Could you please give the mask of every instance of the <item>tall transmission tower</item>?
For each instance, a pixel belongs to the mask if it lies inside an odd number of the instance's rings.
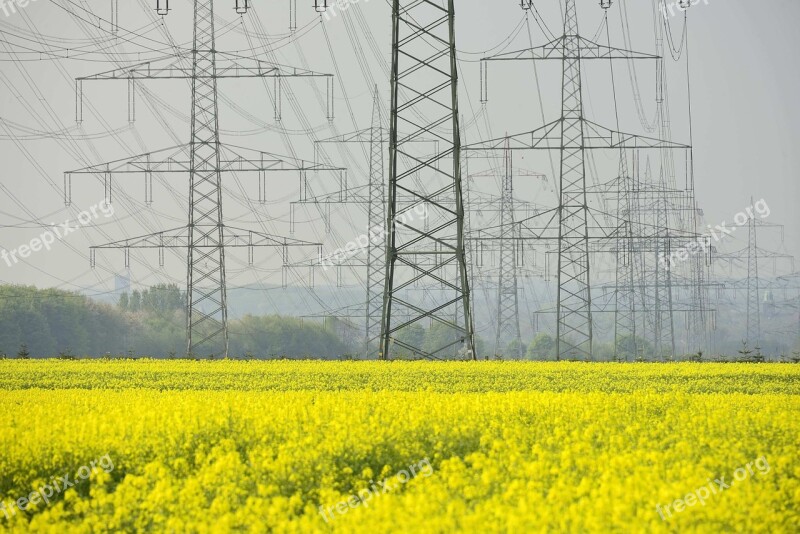
[[[531,132],[511,136],[511,150],[558,150],[560,154],[558,205],[553,212],[540,214],[548,218],[544,227],[530,228],[534,235],[523,239],[555,239],[558,243],[558,288],[556,314],[557,357],[591,359],[593,338],[592,300],[590,276],[590,254],[595,251],[608,253],[607,249],[593,250],[589,242],[597,238],[601,243],[624,237],[625,226],[612,222],[607,227],[589,228],[590,219],[605,218],[603,214],[593,213],[587,198],[585,151],[594,149],[635,150],[671,148],[686,150],[686,145],[610,130],[586,119],[583,110],[581,63],[585,60],[643,59],[658,60],[659,56],[599,44],[582,37],[579,32],[575,0],[564,0],[564,34],[544,45],[483,58],[482,62],[524,60],[560,60],[562,64],[562,105],[560,118]],[[496,150],[500,148],[500,139],[469,145],[474,150]],[[481,94],[484,102],[488,97],[487,66],[483,64]],[[526,0],[522,4],[523,9],[531,9],[531,2]],[[602,2],[600,7],[609,8],[609,2]]]
[[[127,268],[130,248],[159,248],[159,263],[163,266],[163,249],[168,248],[187,249],[187,355],[206,353],[227,356],[229,342],[225,268],[225,248],[247,247],[252,265],[254,246],[281,247],[283,266],[288,265],[288,247],[320,245],[226,226],[223,221],[221,176],[223,172],[258,172],[260,190],[266,190],[265,174],[279,170],[317,171],[330,169],[300,161],[286,159],[264,152],[247,155],[244,148],[223,146],[219,138],[218,80],[222,78],[274,78],[276,82],[276,117],[279,109],[280,79],[288,77],[325,77],[331,90],[330,76],[300,69],[291,69],[216,50],[213,0],[194,0],[193,50],[170,59],[144,63],[77,79],[78,103],[76,107],[79,122],[82,118],[83,82],[87,80],[127,80],[129,87],[129,119],[132,120],[135,79],[191,79],[192,92],[191,135],[188,145],[165,150],[167,157],[159,161],[156,152],[66,173],[65,199],[70,199],[69,186],[72,174],[102,174],[106,187],[106,201],[111,201],[111,174],[141,172],[151,191],[153,173],[188,172],[190,177],[188,226],[94,247],[91,256],[93,265],[95,248],[124,248]],[[248,8],[247,0],[236,0],[236,13],[245,14]],[[167,1],[160,0],[157,7],[159,14],[166,15],[169,11]],[[185,66],[191,60],[191,69]]]
[[[564,34],[562,39],[563,61],[560,187],[558,213],[559,222],[558,267],[557,353],[591,357],[593,336],[592,329],[588,219],[585,170],[580,40],[575,0],[566,0]]]
[[[422,357],[438,359],[460,355],[475,358],[473,324],[464,235],[464,209],[462,193],[461,155],[455,39],[454,0],[448,0],[445,8],[432,2],[412,0],[393,0],[389,189],[388,195],[386,276],[381,329],[381,359],[390,359],[395,345]],[[443,331],[436,345],[423,347],[403,335],[403,330],[423,321]],[[441,140],[440,150],[432,154],[415,150],[413,141],[420,136],[434,136]],[[423,205],[428,213],[425,220],[412,219],[410,223],[404,215],[418,205]],[[429,287],[422,299],[413,299],[406,290],[417,284]],[[409,195],[413,201],[409,206],[398,206],[398,196]],[[401,136],[399,132],[407,128],[410,134]]]
[[[187,353],[191,354],[206,342],[217,346],[221,340],[225,356],[228,352],[227,310],[222,205],[220,140],[219,135],[217,72],[214,25],[213,0],[206,2],[196,0],[194,14],[191,133],[190,144],[190,184],[187,273]],[[205,324],[210,324],[210,330],[203,331]],[[196,334],[203,336],[199,340]]]
[[[516,239],[516,227],[514,218],[513,161],[513,154],[507,143],[504,152],[504,164],[501,195],[501,215],[499,271],[497,298],[497,331],[495,343],[495,355],[505,353],[502,343],[511,343],[512,352],[507,355],[518,359],[522,348],[520,328],[517,269],[517,248],[520,242]]]
[[[373,233],[380,229],[381,238],[384,234],[386,207],[384,172],[385,173],[383,149],[383,131],[381,119],[378,90],[376,86],[373,104],[372,121],[370,135],[370,152],[368,220],[370,237],[367,247],[367,290],[366,313],[365,353],[369,358],[378,353],[377,344],[380,340],[383,302],[382,294],[385,284],[385,244],[382,238],[379,242],[372,238]]]
[[[751,217],[748,222],[747,276],[747,302],[746,306],[747,320],[747,341],[754,347],[760,346],[761,338],[760,309],[761,304],[759,296],[758,254],[757,241],[757,235],[755,218]]]
[[[784,248],[783,240],[784,232],[783,225],[769,222],[752,216],[747,220],[747,246],[741,249],[730,253],[717,254],[716,259],[726,261],[732,270],[734,264],[743,265],[747,277],[729,280],[726,284],[735,294],[743,292],[746,300],[745,330],[746,338],[742,340],[747,342],[750,347],[763,347],[765,342],[761,321],[762,307],[765,303],[761,298],[762,294],[772,298],[772,302],[767,302],[771,307],[774,303],[774,292],[797,289],[788,280],[787,276],[771,279],[763,275],[760,264],[766,260],[772,260],[774,276],[779,260],[790,273],[795,270],[794,257],[779,250],[770,250],[760,246],[759,230],[778,229],[781,237],[780,249]]]
[[[634,228],[634,211],[631,204],[636,183],[630,174],[626,151],[620,150],[620,173],[617,181],[618,193],[617,213],[619,218],[623,221],[624,228],[617,243],[616,270],[614,352],[616,358],[620,358],[621,354],[630,352],[635,356],[639,355],[639,342],[637,338],[637,323],[636,290],[635,286],[637,258],[637,242],[635,238],[636,232]],[[621,347],[622,341],[627,341],[628,347]]]

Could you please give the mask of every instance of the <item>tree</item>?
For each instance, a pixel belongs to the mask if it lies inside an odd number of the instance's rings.
[[[504,354],[508,357],[512,359],[518,359],[522,356],[526,349],[525,345],[521,341],[517,339],[513,339],[506,346]]]
[[[550,335],[543,332],[539,332],[529,346],[525,357],[530,360],[543,360],[553,358],[555,357],[556,344],[554,338]]]
[[[134,290],[131,297],[129,307],[130,311],[135,312],[140,311],[142,302],[141,294],[138,290]]]
[[[636,361],[641,358],[645,359],[653,354],[652,345],[646,340],[640,337],[635,337],[631,335],[625,335],[619,337],[617,344],[617,350],[616,359],[627,361]]]
[[[312,358],[334,359],[347,352],[347,346],[331,332],[322,325],[293,318],[276,316],[263,316],[259,317],[248,315],[241,319],[230,323],[231,337],[229,354],[234,355],[256,354],[262,357]]]
[[[24,353],[33,354],[37,357],[51,357],[69,348],[73,349],[79,356],[100,355],[120,348],[126,332],[126,324],[123,313],[113,307],[97,303],[80,294],[53,289],[38,289],[34,287],[0,285],[0,352],[15,353],[21,345],[25,346]]]
[[[120,297],[118,302],[118,306],[123,310],[127,311],[129,307],[129,297],[127,292],[124,292]]]
[[[750,357],[753,352],[753,350],[749,348],[748,342],[745,340],[743,340],[741,349],[738,350],[738,352],[741,356],[742,360],[749,361]]]
[[[180,291],[176,284],[157,284],[141,292],[141,310],[151,313],[164,314],[171,314],[177,310],[182,310],[185,306],[185,293]]]
[[[393,336],[395,340],[403,342],[415,347],[423,346],[426,340],[426,331],[419,323],[413,323],[394,333]],[[413,352],[395,343],[392,343],[391,354],[394,359],[419,359],[422,355],[411,353]]]

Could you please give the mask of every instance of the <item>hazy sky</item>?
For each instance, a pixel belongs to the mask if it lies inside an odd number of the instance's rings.
[[[191,2],[173,0],[171,14],[162,20],[151,11],[156,0],[121,2],[118,36],[110,36],[108,0],[39,0],[6,17],[0,9],[0,192],[0,248],[14,249],[43,233],[43,225],[71,220],[103,199],[103,183],[77,177],[73,185],[74,206],[64,208],[62,172],[171,146],[188,141],[189,84],[179,81],[151,81],[137,89],[136,124],[128,125],[126,82],[97,82],[87,85],[83,125],[75,127],[74,78],[170,54],[170,44],[190,49]],[[794,255],[800,253],[800,188],[798,184],[800,124],[800,70],[798,66],[800,3],[795,0],[767,0],[758,4],[741,0],[709,0],[691,8],[688,21],[696,195],[709,225],[731,220],[737,212],[750,205],[750,197],[763,198],[771,208],[770,222],[786,224],[785,244]],[[253,80],[220,81],[222,139],[231,144],[313,159],[312,141],[301,130],[310,126],[319,140],[369,126],[372,86],[378,83],[385,111],[388,107],[388,61],[390,50],[390,8],[384,0],[361,1],[348,13],[319,22],[305,0],[298,1],[296,43],[289,32],[289,0],[257,4],[243,23],[232,10],[233,0],[216,0],[218,48],[247,54],[256,49],[258,58],[340,75],[335,94],[337,119],[329,126],[319,100],[326,87],[299,83],[293,101],[283,101],[284,133],[274,128],[271,84]],[[482,55],[528,47],[529,37],[518,0],[457,1],[457,32],[461,77],[460,97],[468,141],[531,130],[542,124],[541,109],[548,121],[558,117],[560,83],[559,64],[542,65],[538,71],[541,93],[537,91],[531,63],[491,65],[490,99],[483,112],[479,98],[478,60]],[[145,207],[142,176],[129,175],[114,184],[115,212],[107,218],[101,212],[85,226],[10,268],[0,259],[0,281],[77,289],[89,287],[113,289],[113,272],[122,272],[122,253],[103,253],[94,272],[88,269],[88,246],[184,225],[186,178],[173,175],[157,179],[154,206]],[[260,207],[257,222],[245,198],[259,195],[256,179],[246,178],[228,183],[226,214],[236,226],[247,227],[256,222],[278,235],[289,233],[289,202],[298,199],[298,178],[288,175],[270,183],[270,203]],[[653,7],[646,1],[617,0],[608,12],[611,44],[622,47],[620,7],[626,7],[633,49],[653,52]],[[677,61],[667,60],[674,141],[689,142],[686,49]],[[584,84],[587,117],[606,123],[615,117],[607,65],[587,66]],[[167,267],[158,271],[156,254],[134,257],[133,276],[141,284],[169,281],[183,283],[184,272],[179,255],[169,255]],[[623,62],[614,67],[621,129],[644,135],[633,104],[630,74]],[[362,223],[362,207],[335,208],[332,233],[324,239],[330,251],[352,239]],[[531,40],[538,45],[549,40],[543,32],[561,33],[559,1],[537,2],[545,31],[530,18]],[[596,0],[578,0],[582,33],[590,39],[599,31],[603,14]],[[637,76],[645,115],[651,118],[655,110],[654,70],[643,65]],[[233,286],[252,282],[244,256],[231,259],[229,283]],[[299,234],[320,223],[320,212],[300,209]],[[266,262],[258,273],[267,283],[280,283],[279,269]],[[682,15],[669,20],[678,45],[683,25]],[[515,161],[551,173],[545,160]],[[351,147],[349,157],[357,160],[364,147]],[[298,108],[308,116],[304,124],[295,115]]]

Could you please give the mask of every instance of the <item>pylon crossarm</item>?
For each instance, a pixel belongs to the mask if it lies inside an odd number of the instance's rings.
[[[666,140],[664,140],[613,130],[600,125],[589,120],[583,119],[584,131],[584,140],[586,148],[595,149],[690,149],[691,146]]]
[[[83,174],[165,173],[173,173],[190,172],[191,168],[190,152],[191,148],[190,144],[185,144],[94,165],[66,172],[67,175]],[[220,143],[220,172],[234,172],[305,171],[346,171],[344,167],[330,166],[261,151]],[[195,170],[203,171],[202,166]]]
[[[292,201],[291,204],[359,204],[364,204],[369,202],[368,192],[369,184],[364,184],[328,193],[318,195],[308,196],[297,201]]]
[[[578,37],[578,55],[569,52],[565,53],[564,35],[543,45],[514,51],[506,52],[480,59],[483,61],[547,60],[579,59],[583,60],[598,59],[662,59],[657,55],[603,45],[582,37]],[[574,49],[572,43],[569,48]]]
[[[293,267],[326,268],[335,267],[362,268],[367,266],[366,260],[352,257],[348,257],[341,259],[334,255],[326,255],[315,259],[298,262],[293,262],[287,265]]]
[[[271,246],[280,247],[321,247],[322,243],[317,243],[250,230],[227,226],[223,228],[224,244],[225,247]]]
[[[173,55],[144,62],[87,76],[76,78],[77,82],[88,81],[144,79],[193,79],[193,59],[192,52],[186,52],[175,56]],[[225,52],[215,51],[216,57],[216,75],[199,73],[195,77],[199,79],[208,78],[276,77],[332,77],[332,74],[320,73],[310,70],[276,64]]]
[[[369,143],[371,140],[372,128],[366,128],[360,130],[323,139],[315,140],[313,144],[317,145],[327,143]],[[388,142],[388,132],[381,128],[381,142]]]
[[[472,158],[473,152],[479,152],[489,150],[504,150],[507,148],[511,150],[528,149],[560,149],[561,135],[561,119],[557,119],[531,131],[479,142],[467,145],[461,148]]]
[[[152,203],[152,175],[157,174],[172,174],[198,172],[203,173],[242,173],[246,172],[259,174],[259,182],[260,201],[265,201],[266,193],[266,174],[274,172],[298,172],[303,186],[307,172],[344,173],[347,169],[343,167],[337,167],[227,144],[219,143],[220,152],[219,167],[215,158],[198,159],[193,163],[190,144],[175,146],[147,153],[64,172],[64,200],[67,205],[71,204],[72,177],[82,175],[99,175],[103,177],[107,202],[111,202],[112,175],[144,175],[146,184],[146,200]]]
[[[728,261],[745,261],[748,249],[746,248],[730,253],[720,253],[715,255],[716,259]],[[791,255],[769,250],[758,248],[759,259],[783,259],[792,262],[794,257]]]
[[[491,56],[481,58],[481,61],[507,61],[520,60],[543,59],[563,59],[563,44],[564,36],[555,39],[543,45],[524,49],[506,52]]]
[[[372,128],[367,128],[361,130],[315,141],[315,146],[318,145],[334,143],[369,143],[373,141],[371,136]],[[427,143],[435,144],[437,148],[441,140],[437,139],[421,137],[416,137],[409,140],[408,143],[422,144]],[[374,141],[382,143],[388,143],[389,139],[388,130],[381,128],[380,138]],[[438,154],[438,148],[433,152]]]
[[[583,126],[583,144],[581,148],[594,150],[603,149],[662,149],[689,150],[691,146],[679,143],[609,129],[586,119],[581,119],[580,122]],[[503,150],[507,142],[509,150],[561,150],[561,120],[557,120],[531,131],[471,144],[462,148],[470,153],[484,151]]]
[[[177,248],[187,248],[189,244],[188,226],[186,226],[126,239],[101,245],[92,246],[91,249],[116,249]],[[321,244],[248,230],[223,226],[223,246],[228,248],[264,246],[281,247],[319,247]],[[197,231],[207,228],[209,236],[216,231],[216,227],[206,227],[197,224],[195,227]],[[202,246],[202,243],[194,243],[198,246]]]
[[[176,228],[141,236],[129,238],[122,240],[100,245],[92,246],[90,250],[101,249],[125,249],[134,248],[138,249],[155,248],[186,248],[188,244],[188,227],[184,227]]]

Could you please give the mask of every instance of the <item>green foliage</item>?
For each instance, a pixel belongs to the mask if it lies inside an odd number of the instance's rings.
[[[508,359],[519,359],[525,354],[526,348],[522,342],[516,339],[514,339],[508,343],[503,354]]]
[[[186,294],[179,289],[177,285],[173,284],[158,284],[142,291],[134,290],[130,296],[126,293],[121,294],[118,305],[122,310],[133,312],[143,312],[165,316],[172,315],[174,312],[183,310],[186,304]]]
[[[525,357],[530,360],[540,360],[553,359],[555,358],[556,346],[555,339],[550,335],[543,332],[539,332],[529,346]]]
[[[80,294],[50,289],[40,290],[33,287],[13,286],[0,286],[0,354],[18,354],[17,358],[36,357],[58,357],[66,359],[115,355],[165,357],[183,357],[186,352],[184,294],[174,285],[162,285],[141,291],[135,291],[128,297],[122,295],[117,307],[99,304]],[[337,358],[351,351],[334,333],[321,325],[283,317],[248,317],[230,322],[230,356],[246,355],[260,358],[281,357]]]
[[[240,320],[231,323],[230,355],[256,355],[261,358],[318,358],[331,359],[336,358],[347,352],[347,346],[329,330],[319,324],[301,321],[300,319],[277,316],[263,316],[259,317],[248,315]]]
[[[425,343],[426,337],[426,331],[419,323],[414,323],[403,328],[394,334],[396,340],[410,345],[416,347],[421,347]],[[392,359],[420,359],[422,355],[415,354],[410,350],[395,343],[391,349]]]
[[[451,327],[437,322],[434,322],[427,331],[421,348],[428,353],[432,353],[445,346],[450,345],[457,341],[457,331]],[[439,354],[439,357],[442,357],[454,355],[461,346],[461,342],[457,344]]]
[[[617,360],[628,361],[637,361],[641,358],[648,359],[653,353],[653,346],[646,340],[638,336],[626,335],[619,337],[617,344],[617,352],[615,356]]]
[[[35,357],[55,356],[70,349],[78,351],[81,355],[98,356],[108,351],[121,351],[123,346],[121,342],[126,326],[124,315],[112,307],[96,303],[82,295],[54,289],[39,290],[33,286],[0,286],[0,353],[22,353]],[[24,352],[19,348],[25,344]]]

